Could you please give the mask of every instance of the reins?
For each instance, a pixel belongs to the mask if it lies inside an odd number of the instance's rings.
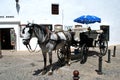
[[[27,48],[30,53],[35,52],[36,52],[36,53],[40,51],[41,50],[36,51],[38,43],[36,43],[36,45],[34,49],[32,49],[30,44],[26,45]]]

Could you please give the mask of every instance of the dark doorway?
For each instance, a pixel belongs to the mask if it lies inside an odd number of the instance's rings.
[[[0,28],[1,32],[0,35],[1,33],[1,49],[6,50],[13,49],[13,46],[11,44],[10,31],[11,28],[2,28],[1,30]]]

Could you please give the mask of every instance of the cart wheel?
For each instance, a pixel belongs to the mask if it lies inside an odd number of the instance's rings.
[[[80,52],[81,56],[81,62],[79,63],[83,64],[87,61],[88,53],[88,48],[86,44],[83,44],[82,48],[81,46],[81,54]]]
[[[65,54],[63,50],[64,49],[58,49],[57,52],[57,56],[60,62],[64,62],[65,60]]]
[[[105,39],[104,41],[100,41],[99,46],[100,52],[100,56],[105,56],[107,52],[108,48],[108,43]]]

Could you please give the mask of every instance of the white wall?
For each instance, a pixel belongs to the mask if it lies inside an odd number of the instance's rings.
[[[120,4],[119,6],[120,1],[118,0],[19,0],[20,7],[20,11],[19,14],[17,14],[16,9],[16,5],[15,0],[2,0],[0,3],[0,16],[7,15],[12,15],[14,16],[22,22],[20,23],[27,23],[27,21],[31,21],[30,22],[34,21],[36,23],[48,23],[59,24],[70,25],[79,24],[72,21],[74,20],[74,19],[82,15],[87,14],[95,15],[101,18],[102,20],[103,21],[99,24],[97,23],[90,25],[92,29],[99,29],[99,26],[102,25],[110,25],[110,39],[109,44],[120,44],[120,37],[118,36],[120,31],[119,27],[120,18],[119,20],[120,14]],[[59,5],[59,11],[60,9],[59,15],[51,15],[51,4],[53,3],[58,3]],[[87,25],[82,25],[85,26]]]
[[[15,31],[16,36],[17,34],[16,39],[16,50],[20,50],[20,45],[19,47],[20,41],[20,39],[19,34],[20,36],[19,31],[20,31],[19,28],[19,20],[17,23],[13,24],[12,25],[12,21],[10,21],[11,23],[9,25],[9,21],[5,20],[4,22],[6,22],[6,24],[0,24],[0,28],[13,28]],[[1,19],[0,21],[1,23]],[[3,22],[3,21],[2,20],[2,22]]]

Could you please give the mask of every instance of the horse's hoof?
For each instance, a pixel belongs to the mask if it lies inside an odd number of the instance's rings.
[[[45,75],[47,72],[48,71],[42,71],[42,75]]]
[[[69,62],[67,62],[67,66],[70,66],[72,64]]]
[[[67,66],[70,66],[70,64],[67,64]]]
[[[83,64],[87,61],[82,60],[80,63]]]
[[[49,72],[48,74],[49,76],[53,74],[53,72]]]

